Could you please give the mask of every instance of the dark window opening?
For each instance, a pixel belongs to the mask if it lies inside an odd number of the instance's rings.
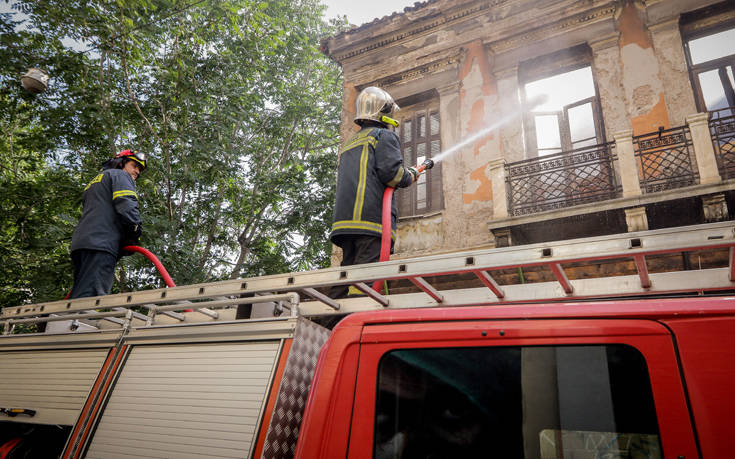
[[[379,364],[374,447],[374,457],[379,459],[398,458],[484,458],[488,457],[542,459],[580,457],[635,457],[662,458],[652,390],[644,357],[634,348],[624,345],[591,345],[587,346],[455,348],[399,350],[387,353]]]

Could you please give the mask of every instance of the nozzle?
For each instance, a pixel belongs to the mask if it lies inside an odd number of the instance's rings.
[[[423,173],[426,170],[433,168],[435,164],[433,160],[431,159],[426,159],[422,164],[417,166],[416,169],[417,169],[419,173]]]

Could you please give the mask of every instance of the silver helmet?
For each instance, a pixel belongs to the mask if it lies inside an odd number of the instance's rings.
[[[387,124],[397,125],[397,121],[388,118],[400,109],[388,92],[380,88],[371,86],[366,88],[361,91],[356,100],[356,114],[354,122],[358,124],[362,121],[367,120],[372,120]],[[386,120],[382,117],[386,117],[389,121]]]

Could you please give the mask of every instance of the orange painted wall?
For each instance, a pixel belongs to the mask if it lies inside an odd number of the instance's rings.
[[[461,129],[468,135],[483,129],[487,123],[487,108],[485,97],[497,95],[497,88],[495,79],[491,71],[491,66],[481,40],[476,40],[464,46],[466,53],[462,64],[459,70],[459,78],[463,85],[460,91],[460,107],[465,107],[471,103],[470,116],[465,129]],[[480,182],[473,193],[463,193],[463,201],[466,205],[476,201],[487,202],[492,201],[492,182],[486,175],[487,162],[481,166],[471,171],[469,175],[470,181]],[[482,79],[480,89],[480,97],[472,101],[468,100],[469,96],[464,83],[476,65]],[[481,149],[487,146],[488,142],[496,139],[494,133],[490,133],[476,141],[473,147],[473,158],[480,158]],[[498,148],[501,142],[497,142]]]
[[[649,32],[643,20],[639,11],[633,3],[628,3],[623,9],[620,17],[618,21],[618,27],[620,31],[620,38],[619,45],[622,50],[625,46],[632,45],[636,45],[643,49],[653,49],[653,43]],[[631,122],[634,135],[638,135],[656,131],[660,125],[666,129],[670,128],[670,122],[664,98],[663,92],[658,92],[658,103],[646,113],[631,117]],[[634,68],[625,68],[625,62],[623,61],[623,72],[636,72]]]

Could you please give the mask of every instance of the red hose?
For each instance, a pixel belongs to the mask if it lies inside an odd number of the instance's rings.
[[[166,269],[160,261],[153,253],[146,249],[142,247],[138,246],[126,246],[122,248],[125,251],[136,252],[140,253],[150,260],[154,265],[168,287],[174,287],[176,286],[173,280],[169,274]],[[193,312],[193,309],[185,309],[185,312]]]
[[[386,187],[383,195],[382,218],[381,248],[379,261],[381,262],[390,260],[390,254],[392,230],[392,216],[391,212],[392,208],[392,199],[395,189],[392,187]],[[383,289],[384,281],[380,280],[373,283],[373,289],[379,292]]]
[[[130,245],[123,247],[123,251],[136,252],[140,253],[150,260],[154,265],[168,287],[174,287],[176,286],[173,280],[170,276],[166,269],[157,257],[151,252],[143,247]]]

